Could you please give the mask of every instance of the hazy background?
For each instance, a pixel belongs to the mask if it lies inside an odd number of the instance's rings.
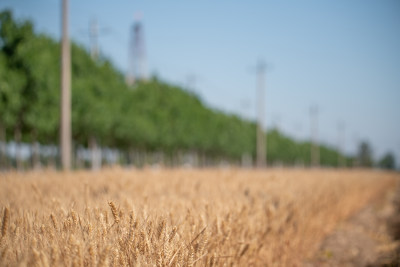
[[[309,110],[311,105],[319,105],[319,133],[321,142],[337,145],[337,127],[339,120],[345,123],[345,151],[353,154],[360,139],[371,142],[375,158],[388,151],[394,151],[396,159],[400,159],[400,52],[400,1],[301,1],[274,2],[270,1],[160,1],[104,1],[70,0],[70,34],[73,40],[89,47],[89,21],[96,18],[99,28],[99,46],[101,54],[110,59],[120,71],[126,73],[128,66],[129,29],[134,21],[134,14],[140,12],[142,16],[149,74],[156,74],[164,80],[190,88],[212,107],[248,118],[254,119],[256,114],[255,90],[256,86],[255,66],[258,58],[263,58],[268,65],[266,80],[266,123],[268,128],[276,126],[285,133],[300,140],[310,139],[310,121]],[[61,1],[47,0],[28,1],[14,0],[1,0],[0,9],[10,8],[16,18],[31,19],[37,31],[48,34],[58,40],[61,32]]]

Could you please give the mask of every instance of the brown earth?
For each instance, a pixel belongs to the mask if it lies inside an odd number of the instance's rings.
[[[396,187],[389,191],[385,196],[370,203],[359,212],[346,221],[340,224],[333,233],[327,236],[320,246],[318,252],[303,265],[308,267],[321,266],[400,266],[400,182]]]

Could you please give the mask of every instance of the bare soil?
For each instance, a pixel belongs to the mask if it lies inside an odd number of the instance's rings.
[[[319,251],[303,265],[308,267],[321,266],[400,266],[400,185],[399,181],[397,187],[392,189],[384,196],[370,203],[359,212],[338,226],[334,232],[327,236],[320,246]]]

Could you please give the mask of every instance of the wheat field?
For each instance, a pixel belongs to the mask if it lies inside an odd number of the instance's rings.
[[[320,241],[339,223],[371,201],[379,197],[394,186],[400,177],[397,173],[362,170],[296,170],[274,169],[265,171],[245,169],[154,169],[132,170],[113,168],[97,172],[81,171],[65,173],[50,171],[0,173],[0,205],[1,217],[0,266],[298,266],[315,252]]]

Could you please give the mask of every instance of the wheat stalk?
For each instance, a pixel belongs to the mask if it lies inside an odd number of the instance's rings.
[[[4,236],[6,235],[9,222],[10,217],[10,213],[8,208],[6,207],[4,210],[3,218],[2,223],[2,230],[1,228],[2,237],[6,237]]]
[[[114,224],[116,223],[118,224],[120,220],[119,215],[117,209],[115,205],[112,201],[109,201],[108,203],[110,207],[114,220]]]

